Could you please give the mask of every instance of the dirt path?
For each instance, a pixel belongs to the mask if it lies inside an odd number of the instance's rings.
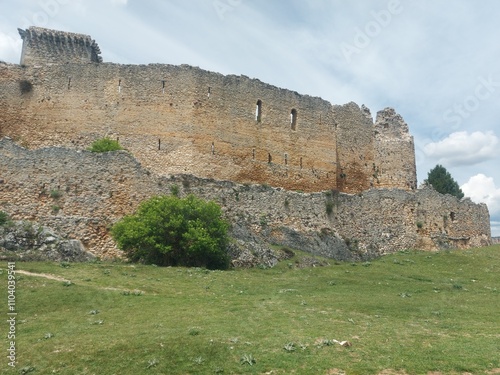
[[[35,273],[23,270],[16,270],[16,274],[21,274],[29,276],[37,277],[41,277],[52,280],[64,282],[71,282],[71,281],[55,275],[43,273]],[[108,287],[97,287],[97,289],[106,290],[121,291],[131,293],[136,293],[145,294],[145,292],[141,290],[136,289],[132,290],[133,291],[124,288]],[[94,288],[96,288],[95,285]]]
[[[35,273],[23,270],[16,270],[17,275],[18,274],[21,274],[29,276],[42,277],[47,279],[65,282],[69,282],[70,281],[61,277],[49,274],[43,273]]]

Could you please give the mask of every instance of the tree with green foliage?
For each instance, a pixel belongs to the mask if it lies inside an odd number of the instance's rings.
[[[228,224],[222,217],[221,208],[213,201],[206,202],[192,195],[185,198],[179,198],[175,196],[155,196],[141,203],[135,214],[126,216],[113,226],[111,232],[119,248],[123,250],[131,261],[162,266],[182,266],[205,267],[209,269],[225,269],[229,267],[230,258],[227,250],[228,240]]]
[[[464,197],[464,194],[456,181],[452,177],[448,171],[443,166],[439,164],[428,173],[428,177],[425,181],[425,185],[430,185],[437,191],[442,194],[449,194],[454,196],[460,199]]]
[[[94,141],[88,150],[92,152],[105,152],[123,150],[121,146],[118,141],[110,139],[111,138],[104,138]]]

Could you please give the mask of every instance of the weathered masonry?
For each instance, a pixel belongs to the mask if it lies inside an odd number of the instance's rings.
[[[177,186],[182,196],[193,194],[207,200],[214,200],[222,206],[226,218],[232,223],[232,236],[253,246],[258,242],[278,244],[341,260],[369,259],[380,255],[411,248],[433,250],[443,248],[484,246],[491,243],[488,208],[483,204],[475,204],[468,199],[460,200],[449,195],[442,195],[429,188],[410,191],[398,189],[374,189],[358,194],[346,194],[333,191],[309,193],[295,192],[263,185],[247,185],[224,181],[197,178],[191,175],[159,176],[142,167],[133,156],[126,152],[99,153],[56,147],[28,150],[19,146],[11,140],[5,138],[0,141],[0,201],[4,210],[15,219],[39,222],[51,228],[56,228],[67,238],[80,240],[86,249],[99,256],[112,258],[120,255],[109,233],[110,225],[125,215],[133,212],[142,201],[154,195],[169,194],[173,186]],[[59,197],[54,200],[52,192],[58,192]]]
[[[167,194],[174,185],[185,195],[190,193],[219,202],[232,225],[232,237],[251,245],[275,243],[342,260],[366,259],[408,248],[435,250],[440,248],[484,246],[492,243],[487,205],[442,195],[431,189],[417,189],[414,144],[406,122],[391,108],[379,111],[374,121],[368,109],[355,104],[335,105],[321,99],[275,87],[244,76],[226,76],[185,65],[122,65],[102,62],[97,44],[88,36],[32,27],[19,32],[24,42],[20,65],[0,63],[0,167],[0,204],[13,219],[34,221],[58,230],[65,237],[79,240],[88,251],[103,257],[121,256],[109,234],[109,226],[123,216],[134,211],[141,201],[153,195]],[[117,139],[129,152],[95,154],[84,150],[95,140],[105,136]],[[58,192],[56,202],[52,192]]]
[[[89,36],[32,27],[20,32],[24,42],[21,65],[0,64],[0,136],[9,136],[30,149],[53,145],[85,149],[93,140],[106,136],[118,139],[145,167],[159,175],[189,173],[202,177],[246,183],[258,183],[295,190],[316,191],[334,189],[344,192],[355,193],[374,188],[398,188],[410,191],[416,188],[416,172],[413,139],[404,120],[392,108],[379,111],[374,122],[368,109],[354,104],[334,105],[322,99],[279,88],[244,76],[226,76],[185,65],[177,66],[160,64],[140,65],[124,65],[102,62],[98,45]]]
[[[63,32],[36,27],[31,27],[26,30],[18,29],[20,35],[23,40],[23,47],[21,57],[21,65],[31,65],[43,62],[44,64],[51,63],[57,64],[70,62],[74,63],[97,62],[102,62],[102,58],[99,56],[101,52],[96,42],[87,35]]]

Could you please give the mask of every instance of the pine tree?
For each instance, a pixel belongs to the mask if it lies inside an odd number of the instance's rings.
[[[446,169],[446,168],[439,164],[428,173],[428,177],[425,181],[425,185],[430,185],[437,191],[442,194],[449,194],[454,196],[460,199],[464,197],[464,194],[457,183]]]

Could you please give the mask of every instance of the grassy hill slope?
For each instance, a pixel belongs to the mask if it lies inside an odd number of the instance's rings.
[[[373,374],[425,374],[498,373],[500,366],[500,277],[500,246],[479,249],[435,253],[421,252],[402,252],[365,263],[341,263],[323,267],[297,268],[293,258],[272,269],[209,271],[202,269],[171,268],[103,262],[74,264],[17,262],[16,307],[16,326],[17,368],[10,369],[5,355],[0,367],[0,373],[69,374]],[[4,261],[0,278],[0,297],[5,317],[7,313],[7,265]],[[0,332],[6,338],[8,323],[4,322]]]

